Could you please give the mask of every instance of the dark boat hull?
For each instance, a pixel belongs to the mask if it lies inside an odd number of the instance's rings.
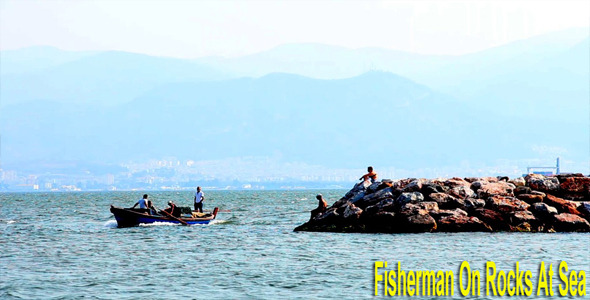
[[[177,218],[161,215],[151,215],[143,211],[111,206],[110,210],[113,214],[117,222],[118,227],[129,227],[138,226],[142,224],[167,223],[172,224],[182,224],[181,220],[188,225],[203,224],[207,224],[216,218],[218,211],[217,206],[212,213],[201,217],[192,218],[182,217]]]

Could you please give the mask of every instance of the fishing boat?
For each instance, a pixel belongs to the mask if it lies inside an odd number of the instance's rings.
[[[216,218],[216,216],[219,210],[216,206],[212,212],[208,213],[201,213],[193,212],[190,214],[183,214],[178,217],[162,210],[155,213],[151,213],[144,209],[122,208],[111,205],[110,211],[115,217],[118,227],[128,227],[137,226],[141,224],[168,223],[171,224],[192,225],[199,224],[207,224]]]

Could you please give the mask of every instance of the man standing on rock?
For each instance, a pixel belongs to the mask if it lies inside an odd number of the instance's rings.
[[[195,194],[194,201],[194,210],[199,212],[202,213],[203,213],[203,201],[205,200],[204,195],[205,194],[201,191],[201,187],[199,185]]]
[[[370,165],[367,169],[368,173],[362,176],[359,180],[364,180],[366,181],[370,179],[371,183],[373,183],[377,181],[377,173],[373,171],[373,167],[371,166]]]

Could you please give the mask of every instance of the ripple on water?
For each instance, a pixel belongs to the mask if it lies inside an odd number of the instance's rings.
[[[394,264],[399,261],[405,270],[450,270],[457,272],[461,262],[466,259],[472,267],[484,271],[485,261],[494,261],[499,269],[510,270],[516,261],[535,273],[540,262],[555,263],[565,259],[570,269],[587,269],[589,234],[460,233],[454,234],[348,234],[305,232],[292,232],[293,228],[309,219],[309,210],[316,206],[315,196],[319,191],[210,192],[206,205],[221,207],[219,218],[208,225],[195,226],[161,225],[118,229],[109,209],[110,204],[127,207],[144,194],[131,192],[31,194],[1,195],[0,221],[0,266],[0,298],[80,298],[84,297],[112,299],[164,298],[277,298],[300,299],[319,298],[369,298],[373,293],[373,262],[383,259]],[[191,193],[157,192],[149,194],[157,206],[164,207],[167,201],[172,200],[189,205]],[[338,199],[343,191],[320,191],[328,199]],[[78,206],[84,202],[84,210]]]

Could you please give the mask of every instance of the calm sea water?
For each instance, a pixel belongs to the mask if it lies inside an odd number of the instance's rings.
[[[349,234],[292,232],[293,228],[309,219],[309,211],[316,206],[315,191],[262,191],[216,192],[206,191],[205,210],[220,206],[221,212],[212,224],[192,226],[150,226],[118,229],[109,209],[110,204],[127,207],[134,204],[144,192],[64,193],[20,193],[0,194],[0,299],[234,299],[249,298],[258,299],[371,298],[374,293],[374,261],[385,260],[391,265],[400,261],[404,270],[451,270],[457,274],[462,261],[468,261],[473,269],[485,273],[485,261],[494,261],[499,270],[512,270],[516,261],[520,261],[520,269],[530,269],[536,279],[541,260],[555,265],[565,259],[570,269],[590,271],[589,256],[590,234],[463,233],[459,234]],[[190,192],[149,192],[156,205],[163,208],[169,200],[189,206],[194,195]],[[321,191],[331,204],[346,191]],[[465,299],[455,287],[455,298]]]

